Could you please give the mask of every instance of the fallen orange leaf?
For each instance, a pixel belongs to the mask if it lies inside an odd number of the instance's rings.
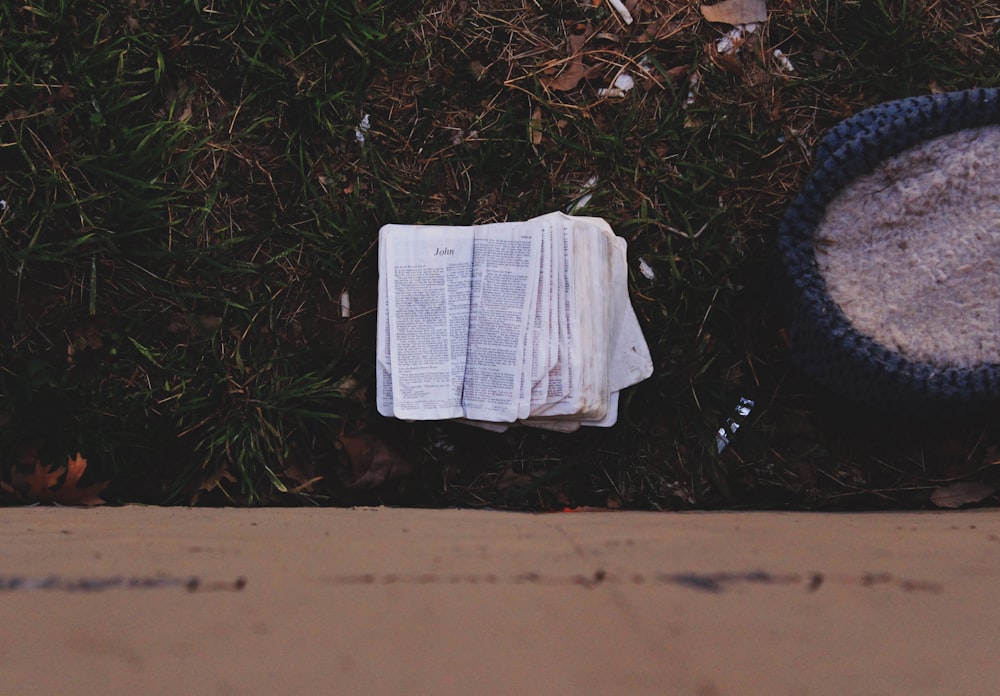
[[[60,476],[64,473],[65,469],[61,467],[53,471],[49,465],[43,466],[37,458],[34,462],[34,470],[24,478],[27,486],[29,498],[41,502],[50,502],[52,499],[52,489],[57,483]]]
[[[70,506],[90,506],[101,505],[105,503],[97,494],[108,485],[107,481],[80,488],[78,483],[87,466],[87,461],[78,453],[75,458],[68,458],[67,466],[53,469],[51,465],[43,465],[33,450],[24,455],[24,464],[33,466],[29,474],[23,474],[15,470],[12,476],[12,485],[8,487],[19,497],[27,501]],[[66,474],[60,487],[58,481]]]
[[[52,493],[52,501],[64,505],[80,505],[91,506],[102,505],[105,501],[97,495],[110,483],[106,481],[82,488],[78,488],[79,481],[87,466],[87,460],[78,452],[75,458],[68,458],[65,480],[60,488]]]

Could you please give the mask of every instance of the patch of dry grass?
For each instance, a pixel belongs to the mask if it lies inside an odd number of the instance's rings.
[[[257,2],[236,10],[207,2],[165,8],[153,3],[64,2],[4,7],[0,165],[2,283],[0,366],[0,468],[6,476],[33,452],[52,462],[82,450],[114,499],[152,501],[464,504],[546,509],[579,504],[642,508],[736,506],[918,506],[942,482],[992,476],[1000,443],[991,422],[914,424],[887,414],[858,414],[794,372],[786,361],[770,245],[778,219],[808,170],[814,145],[828,128],[867,105],[912,94],[998,83],[998,7],[991,2],[769,2],[769,20],[728,55],[716,46],[732,27],[704,22],[696,3],[630,1],[635,22],[627,26],[608,5],[573,0],[417,3]],[[520,219],[569,206],[587,192],[586,213],[605,217],[628,242],[633,299],[654,354],[656,375],[628,393],[617,428],[565,437],[536,431],[491,436],[453,424],[389,422],[373,413],[376,232],[387,222],[467,224]],[[757,403],[724,452],[716,441],[742,396]],[[619,97],[605,91],[627,73],[636,86]],[[656,276],[639,273],[640,258]]]

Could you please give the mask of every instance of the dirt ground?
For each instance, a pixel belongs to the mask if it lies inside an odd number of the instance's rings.
[[[98,509],[26,508],[4,510],[0,523],[4,560],[0,583],[0,655],[5,693],[208,694],[336,693],[363,694],[639,693],[708,696],[759,694],[995,694],[1000,671],[996,631],[1000,618],[1000,512],[847,514],[749,513],[575,513],[534,514],[459,510],[365,509],[183,509],[135,507]]]

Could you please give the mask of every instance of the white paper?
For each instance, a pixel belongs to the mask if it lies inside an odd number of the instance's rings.
[[[626,244],[603,219],[553,213],[525,222],[463,227],[387,225],[380,231],[376,377],[378,410],[383,415],[415,420],[456,419],[500,432],[511,422],[568,433],[582,425],[608,427],[617,421],[619,392],[652,374],[652,361],[628,294]]]
[[[385,227],[381,238],[385,248],[387,307],[388,320],[391,324],[388,335],[394,415],[400,418],[445,419],[464,415],[462,405],[463,383],[469,334],[469,293],[475,240],[459,228],[427,227],[418,235],[410,234],[404,229]]]

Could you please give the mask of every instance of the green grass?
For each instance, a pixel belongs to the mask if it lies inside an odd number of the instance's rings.
[[[0,475],[5,481],[30,451],[49,464],[81,450],[114,502],[497,505],[540,510],[582,504],[644,508],[743,506],[839,507],[920,505],[940,482],[980,475],[1000,458],[1000,432],[988,421],[928,425],[855,413],[791,370],[781,336],[771,243],[779,216],[808,170],[812,149],[827,129],[865,106],[903,96],[1000,82],[995,3],[842,2],[772,3],[769,21],[732,57],[717,55],[714,44],[727,28],[702,22],[696,7],[650,4],[628,28],[603,4],[522,0],[468,3],[330,1],[134,3],[67,1],[7,4],[0,8],[0,195],[9,205],[0,218]],[[655,376],[629,392],[617,428],[566,437],[528,431],[494,437],[453,424],[388,422],[374,413],[375,240],[378,227],[389,222],[465,224],[523,218],[567,207],[594,174],[599,178],[586,213],[605,217],[629,243],[633,299],[654,355]],[[592,31],[586,47],[591,76],[572,90],[556,91],[550,81],[567,59],[567,35]],[[644,63],[653,75],[622,99],[602,99],[596,90]],[[758,404],[721,456],[715,437],[743,396]],[[796,71],[783,71],[770,54],[777,47],[791,58]],[[652,282],[637,272],[640,256],[656,271]],[[341,294],[350,294],[351,317],[340,317]],[[371,125],[360,143],[356,131],[367,113]]]

